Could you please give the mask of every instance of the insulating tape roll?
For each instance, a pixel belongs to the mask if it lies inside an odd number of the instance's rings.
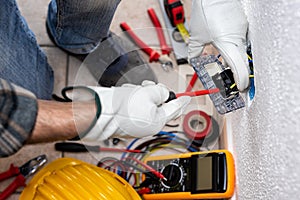
[[[199,110],[195,110],[190,112],[184,117],[183,125],[183,129],[187,136],[188,137],[195,140],[200,140],[205,138],[210,132],[212,128],[211,116],[210,116],[204,112]]]

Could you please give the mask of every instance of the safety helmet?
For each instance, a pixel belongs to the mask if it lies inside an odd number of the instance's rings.
[[[129,183],[115,173],[109,171],[87,163],[71,158],[61,158],[52,162],[46,166],[36,174],[22,192],[20,198],[22,200],[37,200],[41,199],[46,200],[75,200],[79,199],[83,200],[87,199],[92,200],[141,200],[141,198]]]

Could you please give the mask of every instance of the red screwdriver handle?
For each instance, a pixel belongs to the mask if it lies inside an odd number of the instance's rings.
[[[121,29],[127,33],[130,37],[136,44],[136,45],[144,51],[149,57],[149,62],[158,61],[160,56],[160,54],[156,51],[151,48],[146,44],[134,33],[130,27],[126,22],[122,22],[120,25]]]
[[[161,24],[156,14],[154,9],[153,8],[149,8],[147,11],[150,18],[152,22],[155,27],[160,44],[161,49],[162,53],[162,54],[166,54],[169,55],[171,51],[171,47],[168,46],[165,39]]]

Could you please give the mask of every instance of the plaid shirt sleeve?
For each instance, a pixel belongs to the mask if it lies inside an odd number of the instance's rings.
[[[30,92],[22,88],[12,84],[0,78],[0,157],[5,157],[11,155],[19,150],[23,145],[28,137],[30,136],[36,121],[37,111],[38,110],[36,97]]]

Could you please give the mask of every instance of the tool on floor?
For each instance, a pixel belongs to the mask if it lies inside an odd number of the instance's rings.
[[[162,14],[166,32],[168,33],[168,37],[170,40],[174,56],[177,63],[179,65],[188,63],[188,46],[184,41],[177,27],[174,27],[171,23],[169,18],[165,10],[164,0],[158,0],[159,2],[161,13]],[[185,26],[186,28],[187,26],[187,22],[184,22]]]
[[[146,53],[149,57],[149,62],[154,62],[152,61],[160,62],[162,67],[165,71],[169,71],[170,68],[173,68],[173,64],[171,58],[165,54],[161,54],[150,47],[145,43],[135,34],[131,28],[126,22],[122,22],[120,25],[121,29],[124,31],[126,31],[126,33],[138,47]],[[158,38],[161,39],[161,37]]]
[[[153,8],[149,8],[147,11],[150,18],[152,22],[155,27],[157,33],[158,39],[159,37],[160,46],[162,54],[170,55],[172,48],[169,46],[168,45],[165,38],[164,33],[162,29],[162,27],[158,17],[157,16],[155,10]]]
[[[0,176],[0,181],[1,181],[5,180],[14,176],[16,176],[15,180],[0,194],[0,200],[3,200],[10,196],[17,188],[26,186],[26,178],[33,174],[42,166],[47,162],[46,155],[41,155],[39,156],[34,158],[30,160],[24,164],[20,167],[17,167],[12,164],[11,163],[10,168],[6,171],[1,173]]]
[[[131,185],[118,175],[109,171],[88,163],[72,158],[60,158],[50,163],[37,173],[32,179],[28,185],[23,191],[20,196],[20,200],[35,200],[39,199],[48,200],[80,200],[84,199],[95,200],[141,200],[141,198]]]
[[[55,148],[57,151],[72,152],[90,152],[88,151],[95,152],[107,151],[112,152],[119,152],[138,153],[145,153],[144,151],[138,150],[121,149],[117,148],[111,148],[101,147],[98,145],[93,145],[95,146],[89,145],[88,145],[72,142],[61,142],[59,143],[55,143]]]
[[[220,114],[224,114],[244,107],[245,103],[238,90],[236,85],[234,81],[233,74],[229,67],[225,67],[219,60],[217,56],[213,55],[206,56],[201,56],[191,59],[190,62],[197,74],[205,89],[219,88],[221,92],[209,94],[210,98],[217,110]]]
[[[148,193],[143,195],[144,200],[153,199],[174,199],[172,200],[181,199],[227,199],[233,196],[235,180],[235,173],[234,160],[232,154],[226,150],[214,150],[212,151],[198,152],[159,156],[151,156],[145,159],[145,163],[161,173],[166,177],[167,181],[164,180],[160,181],[152,179],[146,172],[144,180],[149,185],[144,187],[148,189]]]
[[[187,30],[184,25],[185,20],[183,4],[182,5],[181,0],[164,0],[164,5],[165,11],[173,27],[177,27],[185,43],[188,44],[189,38],[189,34]]]
[[[169,97],[166,102],[166,103],[181,96],[188,96],[192,97],[205,95],[210,94],[217,93],[219,92],[219,88],[213,88],[205,90],[201,90],[190,92],[186,92],[174,94],[176,93],[172,91],[169,92]]]

